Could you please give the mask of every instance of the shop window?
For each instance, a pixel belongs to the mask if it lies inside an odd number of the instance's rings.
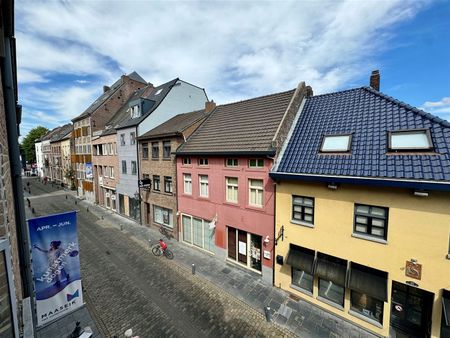
[[[229,202],[234,203],[238,203],[238,178],[232,177],[226,177],[226,201]]]
[[[301,291],[305,291],[311,295],[313,291],[313,282],[314,278],[313,273],[313,269],[315,258],[315,251],[305,248],[290,244],[290,247],[287,258],[286,263],[291,266],[291,286],[295,288],[299,288]]]
[[[183,174],[184,188],[184,193],[190,195],[192,194],[192,179],[191,174]]]
[[[198,247],[209,251],[213,251],[215,243],[215,234],[214,227],[210,227],[210,222],[202,219],[193,217],[188,215],[182,215],[183,237],[183,241],[194,245]]]
[[[354,233],[359,234],[365,235],[386,240],[387,238],[388,208],[374,206],[355,204],[354,227]]]
[[[312,225],[314,222],[314,198],[299,196],[292,196],[292,220],[295,221],[307,223]]]
[[[173,228],[173,214],[172,210],[153,205],[153,221],[158,224]]]
[[[331,256],[320,253],[318,253],[317,260],[317,266],[315,271],[315,275],[318,276],[319,282],[319,290],[318,294],[321,299],[329,302],[343,308],[344,306],[345,285],[347,269],[347,261]]]
[[[261,261],[261,251],[262,247],[261,244],[262,238],[261,236],[245,232],[245,231],[229,227],[228,226],[228,258],[237,262],[251,269],[256,271],[261,272],[262,268]]]
[[[154,175],[153,178],[153,189],[156,191],[160,191],[160,176],[156,175]]]

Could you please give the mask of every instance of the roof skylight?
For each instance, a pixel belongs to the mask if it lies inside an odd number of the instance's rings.
[[[409,130],[395,131],[389,132],[389,150],[398,151],[408,151],[427,150],[431,150],[433,147],[430,131],[427,129],[422,129],[418,130]]]
[[[351,139],[351,134],[342,134],[340,135],[324,135],[321,146],[320,151],[323,152],[348,152],[350,151]]]
[[[163,90],[162,88],[160,89],[154,94],[155,96],[160,94]]]

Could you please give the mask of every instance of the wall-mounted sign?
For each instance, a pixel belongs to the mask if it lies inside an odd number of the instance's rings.
[[[421,280],[422,265],[415,262],[410,261],[406,261],[405,274],[407,276],[416,279]]]
[[[139,188],[150,188],[151,186],[151,182],[150,178],[144,178],[140,180],[139,181]]]
[[[239,254],[243,255],[247,255],[247,244],[245,242],[239,241],[239,243],[238,250]]]
[[[395,304],[395,308],[398,312],[402,312],[403,311],[403,307],[399,304],[397,304],[396,306]]]
[[[270,251],[264,250],[263,255],[265,259],[269,259],[271,258],[271,254]]]

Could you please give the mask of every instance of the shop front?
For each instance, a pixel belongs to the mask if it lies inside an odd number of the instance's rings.
[[[262,237],[258,235],[252,234],[242,230],[234,228],[229,226],[227,231],[228,243],[227,247],[228,249],[228,260],[235,262],[249,269],[262,274],[261,250],[262,248]]]
[[[182,214],[181,218],[182,222],[182,228],[181,233],[183,242],[208,251],[210,252],[214,252],[215,244],[215,227],[211,226],[212,222],[186,214]]]

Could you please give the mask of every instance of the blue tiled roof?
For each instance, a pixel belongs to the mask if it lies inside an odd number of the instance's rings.
[[[396,180],[433,181],[437,183],[450,183],[450,123],[367,87],[355,89],[310,97],[307,100],[294,128],[274,173],[280,173],[292,175],[318,175],[323,176],[372,178]],[[388,131],[413,129],[426,128],[430,130],[435,152],[416,154],[387,154],[388,140]],[[319,154],[323,134],[352,133],[351,154]]]

